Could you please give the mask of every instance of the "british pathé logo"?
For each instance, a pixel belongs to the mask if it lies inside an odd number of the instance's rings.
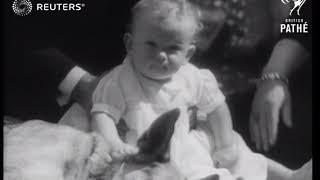
[[[32,9],[32,5],[30,1],[28,0],[15,0],[12,5],[12,10],[13,8],[14,13],[20,16],[24,16],[29,14],[30,13]]]
[[[300,15],[300,10],[303,5],[304,4],[306,0],[281,0],[282,2],[282,3],[290,5],[290,2],[293,2],[294,4],[293,8],[290,10],[290,16],[291,16],[293,11],[296,10],[298,15]]]
[[[280,24],[280,32],[283,33],[308,33],[308,22],[303,19],[304,18],[299,18],[300,16],[300,10],[301,8],[304,4],[306,0],[280,0],[285,4],[290,5],[290,2],[293,2],[294,4],[293,8],[290,10],[289,17],[285,19],[285,22]],[[299,16],[292,16],[294,15],[293,13],[296,9],[296,14]],[[296,17],[294,18],[291,17]]]
[[[83,3],[36,3],[35,7],[35,11],[81,11],[85,6],[85,4]],[[12,8],[15,14],[19,15],[20,16],[24,16],[29,15],[32,9],[32,2],[31,4],[30,0],[15,0],[13,3]]]

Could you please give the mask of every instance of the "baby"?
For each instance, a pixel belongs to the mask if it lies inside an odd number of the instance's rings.
[[[195,37],[200,28],[196,13],[192,7],[184,0],[140,0],[132,10],[132,19],[128,33],[124,34],[124,39],[127,55],[122,64],[116,67],[101,79],[93,95],[93,106],[91,110],[92,129],[102,135],[112,148],[111,156],[115,158],[137,153],[136,144],[138,139],[148,128],[156,117],[174,108],[179,108],[181,112],[180,116],[175,125],[175,130],[170,143],[170,161],[187,179],[201,179],[217,173],[221,179],[231,179],[240,177],[247,180],[264,180],[268,178],[285,179],[290,179],[295,173],[279,164],[267,159],[263,156],[252,152],[247,146],[239,134],[234,132],[230,115],[224,96],[218,87],[218,84],[213,74],[207,70],[200,70],[189,62],[196,50]],[[191,107],[197,107],[199,116],[196,129],[191,129],[188,111]]]

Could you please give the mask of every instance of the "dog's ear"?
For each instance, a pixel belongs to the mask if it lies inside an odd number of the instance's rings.
[[[180,109],[176,108],[165,113],[160,116],[153,122],[149,128],[139,139],[137,144],[139,149],[139,154],[148,155],[145,157],[152,157],[156,159],[160,156],[166,156],[167,150],[168,150],[170,141],[174,131],[175,124],[178,119],[180,114]]]

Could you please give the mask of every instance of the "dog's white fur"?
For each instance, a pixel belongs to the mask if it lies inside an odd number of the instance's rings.
[[[87,179],[88,174],[89,172],[87,164],[88,159],[93,150],[93,136],[66,126],[57,125],[38,120],[33,120],[22,124],[17,127],[12,129],[4,135],[4,180],[53,180],[78,180]]]

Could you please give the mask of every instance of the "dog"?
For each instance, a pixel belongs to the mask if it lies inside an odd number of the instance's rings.
[[[180,109],[173,109],[163,114],[156,119],[142,136],[138,139],[137,146],[139,150],[137,154],[131,155],[119,160],[115,159],[111,160],[109,153],[111,149],[105,142],[101,136],[92,132],[87,132],[65,125],[49,123],[41,120],[32,120],[22,123],[18,120],[13,118],[5,118],[4,149],[4,180],[38,180],[42,179],[51,180],[165,180],[169,179],[180,180],[186,180],[188,177],[184,177],[170,161],[169,148],[170,150],[170,141],[174,131],[175,124],[179,117],[180,113]],[[190,110],[191,125],[192,129],[197,127],[194,124],[196,109],[192,108]],[[212,175],[200,180],[220,180],[218,175]],[[7,123],[13,121],[14,119],[14,123]]]
[[[50,123],[40,120],[32,120],[22,123],[11,124],[3,127],[7,130],[4,135],[4,180],[38,180],[42,179],[53,180],[82,180],[93,179],[97,180],[152,179],[174,179],[181,180],[185,179],[174,167],[169,161],[170,157],[168,152],[170,139],[174,131],[174,125],[178,118],[180,113],[178,109],[174,109],[165,113],[156,119],[149,128],[139,139],[137,143],[139,152],[120,161],[114,161],[110,163],[110,158],[108,152],[110,152],[110,147],[105,143],[100,135],[93,133],[84,132],[68,126]]]

